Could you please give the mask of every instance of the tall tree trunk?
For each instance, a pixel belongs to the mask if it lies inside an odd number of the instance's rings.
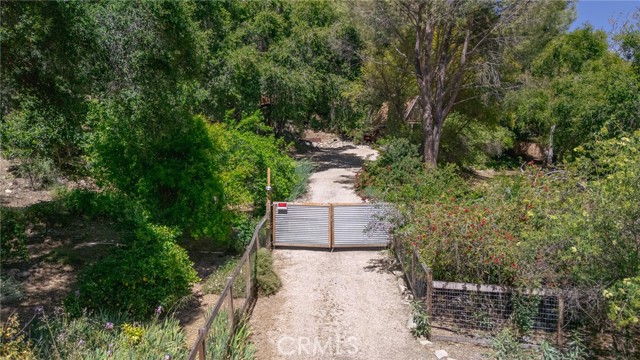
[[[434,146],[436,137],[434,130],[434,118],[430,100],[423,91],[421,95],[422,118],[423,134],[424,137],[423,142],[423,161],[431,167],[436,167],[437,161],[437,146]]]

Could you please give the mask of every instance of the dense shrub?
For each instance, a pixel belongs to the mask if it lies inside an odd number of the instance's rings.
[[[174,242],[176,233],[165,227],[151,225],[137,229],[134,240],[129,247],[117,250],[84,271],[79,280],[80,293],[77,299],[72,295],[67,302],[69,307],[96,309],[103,309],[116,312],[123,311],[135,318],[141,318],[151,313],[156,306],[161,305],[166,308],[171,308],[181,297],[190,294],[191,285],[198,279],[186,252]]]
[[[453,163],[461,167],[483,167],[493,159],[501,156],[505,150],[513,147],[513,134],[506,128],[498,125],[480,121],[477,119],[455,112],[448,116],[446,121],[443,126],[441,145],[439,153],[439,162]]]
[[[296,163],[284,152],[286,145],[282,139],[276,139],[271,135],[260,135],[269,133],[271,129],[263,125],[262,117],[257,112],[250,116],[246,117],[236,124],[216,123],[208,126],[209,135],[218,150],[213,157],[214,161],[220,168],[220,176],[227,202],[239,207],[251,207],[259,213],[264,213],[264,206],[266,202],[266,180],[267,168],[271,168],[272,186],[272,199],[287,199],[291,193],[293,188],[299,181],[296,172]]]
[[[162,99],[152,99],[156,101],[138,109],[137,101],[144,102],[149,99],[132,98],[109,104],[93,103],[90,115],[98,128],[92,140],[91,155],[93,174],[102,186],[113,187],[142,205],[149,214],[151,221],[168,226],[175,226],[196,237],[205,236],[220,240],[228,239],[228,228],[225,221],[223,188],[219,180],[219,163],[212,160],[220,151],[208,136],[204,118],[194,117],[177,108],[164,114],[149,108]],[[158,105],[160,109],[166,109],[168,105]],[[162,118],[152,121],[154,115]]]
[[[640,351],[640,275],[634,277],[621,280],[612,285],[609,289],[605,290],[603,294],[607,302],[607,315],[610,321],[614,324],[615,332],[613,337],[614,346],[617,351],[626,357],[631,357]]]
[[[28,255],[26,244],[26,219],[23,211],[18,209],[12,209],[1,207],[0,210],[0,258],[3,264],[13,260],[21,259],[25,259]]]
[[[26,96],[21,100],[20,108],[3,117],[3,121],[0,124],[0,142],[6,156],[20,159],[20,169],[23,175],[27,175],[35,188],[52,183],[57,177],[57,170],[61,168],[68,171],[81,171],[81,161],[79,157],[84,136],[76,119],[72,119],[71,113],[84,113],[84,108],[82,104],[71,101],[65,104],[69,108],[63,109],[70,114],[63,114],[60,108],[50,105],[46,101],[30,96]]]
[[[640,316],[633,293],[640,266],[638,240],[640,233],[640,132],[618,138],[595,142],[587,148],[574,149],[579,156],[559,169],[545,171],[530,163],[521,174],[497,177],[485,183],[466,184],[461,180],[427,182],[423,179],[438,179],[438,170],[432,170],[429,176],[416,171],[406,147],[389,145],[387,154],[383,153],[379,161],[368,165],[366,173],[360,176],[361,186],[373,186],[382,199],[397,202],[406,219],[394,232],[405,241],[417,245],[423,259],[433,270],[434,280],[486,283],[518,287],[549,287],[567,291],[566,305],[572,319],[582,323],[614,328],[620,339],[638,339],[637,320]],[[523,304],[523,316],[514,318],[523,331],[529,327],[528,304]],[[630,341],[619,341],[620,353],[624,354],[636,345]],[[404,170],[404,179],[385,173]],[[431,190],[421,191],[422,182],[429,184]],[[608,306],[603,306],[605,289]]]
[[[30,341],[26,339],[24,333],[21,333],[21,326],[17,314],[13,313],[7,320],[0,329],[0,358],[7,360],[30,360],[37,359],[31,347],[32,345]]]
[[[417,201],[429,201],[437,198],[444,193],[457,192],[465,189],[464,182],[455,172],[455,166],[450,165],[434,169],[427,169],[420,159],[417,146],[404,139],[400,138],[388,140],[383,146],[383,150],[378,160],[366,163],[362,172],[356,176],[356,187],[365,197],[373,197],[381,200],[404,204]]]
[[[257,284],[260,294],[268,296],[276,293],[280,288],[282,284],[280,279],[273,267],[273,260],[271,254],[267,249],[262,248],[258,250],[256,263],[257,273]]]

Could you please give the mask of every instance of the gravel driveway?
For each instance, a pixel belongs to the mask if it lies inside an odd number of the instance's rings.
[[[384,251],[344,251],[275,249],[274,253],[275,265],[283,283],[282,289],[272,297],[259,299],[251,318],[252,339],[257,349],[257,359],[418,359],[434,358],[433,354],[418,343],[405,326],[410,313],[410,305],[403,301],[394,275],[385,270],[388,257]],[[377,152],[369,147],[334,141],[330,144],[320,144],[320,148],[309,156],[316,165],[316,171],[310,179],[309,192],[301,201],[326,203],[331,202],[362,202],[353,189],[353,181],[356,171],[360,169],[365,158],[375,158]]]

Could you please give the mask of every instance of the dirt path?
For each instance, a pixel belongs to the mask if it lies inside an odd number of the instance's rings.
[[[348,142],[337,141],[328,143],[320,143],[321,147],[311,153],[307,156],[316,166],[315,171],[309,179],[309,186],[307,194],[299,201],[304,202],[317,202],[321,203],[340,202],[357,203],[362,202],[361,198],[355,193],[353,184],[356,172],[360,170],[365,160],[375,160],[378,154],[376,151],[367,146],[359,145],[354,145]]]
[[[279,293],[272,297],[259,299],[251,319],[252,339],[257,349],[257,359],[419,359],[432,358],[433,354],[415,340],[406,326],[410,311],[409,303],[403,301],[394,275],[386,270],[385,262],[389,259],[385,252],[375,251],[337,251],[289,250],[279,249],[274,251],[275,264],[284,284]],[[347,143],[340,143],[333,146],[325,146],[309,155],[316,165],[316,173],[311,177],[309,192],[303,201],[314,202],[362,202],[353,189],[353,179],[364,158],[374,158],[378,152],[366,146],[357,146]]]

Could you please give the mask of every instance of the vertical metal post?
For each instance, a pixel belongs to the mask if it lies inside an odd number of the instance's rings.
[[[562,347],[563,343],[563,337],[564,315],[564,299],[561,291],[557,296],[558,306],[557,331],[557,345]]]
[[[206,351],[205,344],[206,340],[205,329],[201,327],[198,331],[199,337],[201,340],[199,344],[198,345],[198,350],[199,360],[206,360]]]
[[[329,217],[328,222],[329,220],[329,227],[328,225],[329,231],[329,242],[329,248],[333,250],[334,244],[334,208],[333,203],[329,203]]]
[[[271,172],[270,168],[267,168],[267,185],[266,189],[267,193],[266,212],[267,222],[266,233],[267,231],[267,246],[269,249],[273,249],[273,238],[271,233],[272,221],[271,212],[272,208],[271,203],[271,195],[272,191],[271,186]],[[259,238],[258,241],[259,243]]]

